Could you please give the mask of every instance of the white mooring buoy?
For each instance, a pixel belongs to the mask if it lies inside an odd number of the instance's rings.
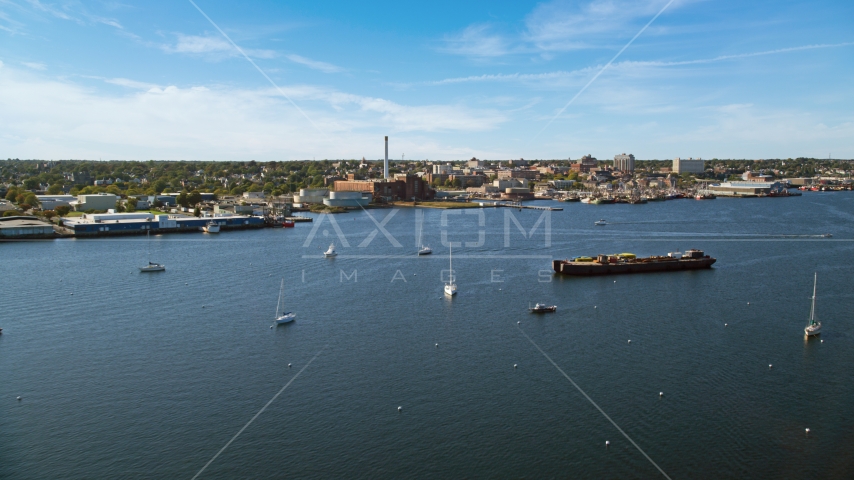
[[[772,364],[769,364],[769,369],[773,368],[772,367]]]
[[[290,362],[288,365],[288,368],[291,368],[292,364]]]
[[[606,440],[605,442],[605,446],[608,447],[610,444],[610,442]]]
[[[750,305],[750,302],[747,302],[747,305]]]
[[[520,325],[521,322],[519,321],[517,321],[517,325]]]
[[[517,364],[514,364],[513,367],[515,370],[517,368]]]
[[[660,392],[659,394],[660,398],[663,397],[663,392]]]
[[[17,396],[17,400],[20,401],[22,400],[22,397],[21,396]]]
[[[613,283],[616,283],[616,281],[615,279]]]
[[[810,432],[810,429],[808,428],[805,429],[805,433],[807,436]]]
[[[436,342],[435,347],[438,348],[439,344],[437,343]]]
[[[273,329],[273,327],[271,324],[270,329]]]
[[[729,325],[726,323],[723,325],[726,327]]]
[[[820,343],[823,343],[823,339],[822,340],[821,338]]]
[[[398,406],[398,411],[401,412],[402,412],[402,406]]]
[[[628,340],[628,344],[632,343],[631,342],[631,340]]]

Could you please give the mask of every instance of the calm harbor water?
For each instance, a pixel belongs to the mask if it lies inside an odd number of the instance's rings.
[[[0,244],[0,478],[191,478],[317,354],[316,358],[202,473],[198,478],[324,477],[509,477],[662,478],[661,473],[525,338],[525,333],[671,478],[851,478],[854,474],[854,295],[851,272],[854,256],[854,194],[807,193],[797,198],[686,200],[634,205],[531,204],[563,206],[551,214],[530,210],[374,210],[320,218],[292,229],[155,236],[149,242],[141,237]],[[698,247],[719,260],[712,270],[595,278],[552,277],[550,259],[604,253],[659,254]],[[818,273],[818,315],[825,325],[821,339],[804,340],[814,271]],[[270,329],[282,277],[286,288],[286,307],[298,313],[296,323]],[[453,260],[460,295],[443,299],[441,274],[449,266],[445,240],[455,242]],[[415,257],[420,215],[433,256]],[[166,273],[139,274],[150,247],[152,260],[166,263]],[[534,301],[558,305],[557,313],[537,316],[526,311]],[[330,241],[336,241],[337,259],[321,258]],[[610,223],[603,228],[592,224],[601,217]]]

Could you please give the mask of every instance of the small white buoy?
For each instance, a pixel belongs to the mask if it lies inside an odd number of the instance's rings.
[[[517,325],[518,325],[522,322],[519,321],[517,321]]]
[[[823,339],[822,340],[821,338],[820,343],[823,343]]]
[[[292,368],[290,367],[292,366],[290,362],[288,365],[288,368]]]
[[[18,399],[19,403],[21,401],[21,397],[19,395]],[[810,430],[808,427],[807,431],[809,432]]]
[[[724,326],[727,327],[728,325],[726,322]]]
[[[436,342],[435,347],[438,348],[439,344],[437,343]]]
[[[273,329],[273,327],[271,324],[270,329]]]
[[[663,397],[663,392],[660,392],[659,395],[661,397]]]
[[[616,283],[616,281],[615,279],[613,283]]]
[[[417,274],[413,274],[413,276],[417,276]]]
[[[517,364],[514,364],[513,367],[515,370],[517,368]]]
[[[810,432],[810,429],[808,428],[805,429],[805,433],[807,436]]]
[[[499,292],[500,291],[503,289],[499,288]]]
[[[189,284],[185,282],[185,285],[187,285]]]
[[[750,305],[750,302],[747,302],[747,305]]]
[[[607,448],[610,444],[610,442],[606,440],[605,444]]]
[[[402,410],[402,406],[398,406],[398,411],[401,412]]]
[[[594,306],[594,309],[598,308],[596,307],[598,306]]]
[[[70,292],[70,295],[74,295],[73,291],[71,294]]]
[[[631,340],[628,340],[629,345],[631,342]]]
[[[768,365],[770,370],[772,368],[772,364],[771,364]]]

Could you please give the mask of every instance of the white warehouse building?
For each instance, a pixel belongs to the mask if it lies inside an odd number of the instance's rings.
[[[71,202],[70,205],[77,211],[100,210],[104,211],[115,208],[118,198],[115,194],[102,193],[94,194],[78,195],[76,202]]]
[[[687,159],[682,159],[678,157],[673,160],[673,172],[678,174],[687,173],[703,173],[705,170],[704,162],[701,158],[695,159],[691,158]]]

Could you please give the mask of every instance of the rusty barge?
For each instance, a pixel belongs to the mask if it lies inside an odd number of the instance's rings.
[[[639,258],[632,254],[627,253],[611,255],[599,255],[595,258],[591,257],[579,257],[563,260],[553,260],[553,268],[555,272],[563,275],[584,276],[677,271],[703,269],[709,269],[717,260],[707,255],[701,250],[687,250],[684,255],[678,252],[671,253],[666,256],[654,256]]]

